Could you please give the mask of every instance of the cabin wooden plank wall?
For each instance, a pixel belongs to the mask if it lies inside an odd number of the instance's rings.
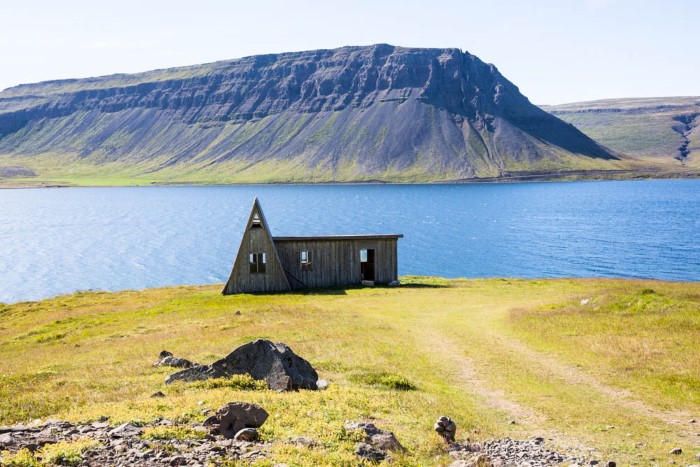
[[[281,263],[264,217],[256,201],[245,230],[230,277],[223,291],[224,294],[231,294],[254,291],[259,292],[278,292],[290,290],[290,285]],[[250,273],[250,254],[260,254],[265,253],[265,273]]]
[[[374,263],[375,283],[388,283],[398,279],[398,270],[397,239],[385,239],[358,240],[354,239],[320,240],[280,240],[274,239],[281,262],[286,270],[291,288],[295,289],[358,284],[362,282],[360,258],[360,249],[375,249]],[[312,269],[306,271],[302,270],[301,257],[301,251],[311,251]]]

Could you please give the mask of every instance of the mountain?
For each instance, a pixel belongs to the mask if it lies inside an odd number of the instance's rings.
[[[0,92],[0,176],[85,183],[186,182],[218,182],[438,181],[557,174],[630,168],[629,160],[589,138],[573,126],[532,105],[495,67],[459,49],[425,49],[377,45],[255,56],[209,64],[131,74],[20,85]]]
[[[643,160],[668,162],[690,167],[700,168],[700,97],[663,97],[657,98],[613,99],[541,107],[554,115],[574,125],[590,137],[615,150]]]

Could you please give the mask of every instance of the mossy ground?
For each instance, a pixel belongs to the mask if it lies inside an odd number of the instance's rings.
[[[696,347],[700,330],[700,284],[613,280],[448,280],[410,276],[400,288],[356,288],[273,295],[220,296],[218,286],[168,288],[114,293],[79,293],[36,302],[0,305],[0,425],[51,417],[79,422],[108,416],[111,424],[164,417],[183,422],[201,422],[203,408],[216,408],[231,400],[260,403],[271,415],[261,431],[264,439],[275,443],[268,461],[295,464],[356,464],[352,451],[358,434],[344,430],[345,420],[368,420],[393,432],[409,450],[396,458],[396,465],[446,464],[450,461],[431,426],[439,415],[450,415],[458,425],[458,438],[482,439],[505,436],[520,438],[544,436],[553,447],[599,459],[613,459],[622,464],[668,463],[670,448],[682,446],[684,453],[673,460],[688,463],[700,449],[699,426],[688,421],[700,417],[700,357]],[[210,363],[239,345],[258,337],[284,342],[315,366],[331,387],[320,392],[276,393],[248,384],[163,384],[171,369],[152,366],[161,349],[203,363]],[[291,436],[309,436],[322,444],[308,449],[285,443]],[[157,390],[166,393],[166,398],[150,398]]]

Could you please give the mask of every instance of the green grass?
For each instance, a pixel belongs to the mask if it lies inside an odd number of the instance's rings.
[[[696,348],[700,327],[700,284],[612,280],[452,280],[410,277],[398,288],[366,288],[271,295],[220,296],[220,286],[181,287],[112,293],[86,292],[39,301],[0,306],[0,426],[45,417],[87,422],[105,416],[115,425],[125,422],[146,423],[161,417],[187,424],[203,422],[203,408],[215,409],[232,400],[261,404],[271,415],[261,430],[262,439],[273,443],[270,463],[353,465],[357,434],[344,430],[345,420],[366,420],[395,433],[408,452],[396,455],[395,465],[429,465],[450,463],[441,440],[431,429],[435,419],[444,414],[456,420],[459,439],[544,436],[553,448],[599,459],[614,459],[621,465],[666,462],[669,449],[680,445],[685,453],[674,460],[690,464],[697,447],[696,426],[686,421],[700,416],[699,384],[700,362]],[[284,342],[310,362],[330,384],[327,390],[277,393],[246,377],[197,383],[163,384],[173,369],[152,366],[162,349],[201,363],[210,363],[242,344],[258,337]],[[308,436],[320,442],[318,447],[306,448],[287,443],[293,436]],[[190,432],[170,432],[163,428],[152,436],[190,436]],[[155,391],[165,392],[165,398],[150,398]]]

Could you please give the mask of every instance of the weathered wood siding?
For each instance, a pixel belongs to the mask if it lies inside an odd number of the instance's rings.
[[[387,283],[397,280],[397,239],[342,240],[275,240],[281,263],[286,271],[291,289],[299,289],[307,287],[319,287],[361,284],[360,259],[360,249],[375,249],[375,283]],[[312,271],[302,271],[300,253],[304,250],[312,252]]]
[[[290,290],[290,285],[281,263],[264,217],[256,200],[245,230],[230,277],[223,291],[224,295],[239,293],[260,292],[277,292]],[[266,253],[266,272],[251,274],[249,258],[250,253]],[[262,222],[262,228],[251,228],[253,216],[257,212]]]

